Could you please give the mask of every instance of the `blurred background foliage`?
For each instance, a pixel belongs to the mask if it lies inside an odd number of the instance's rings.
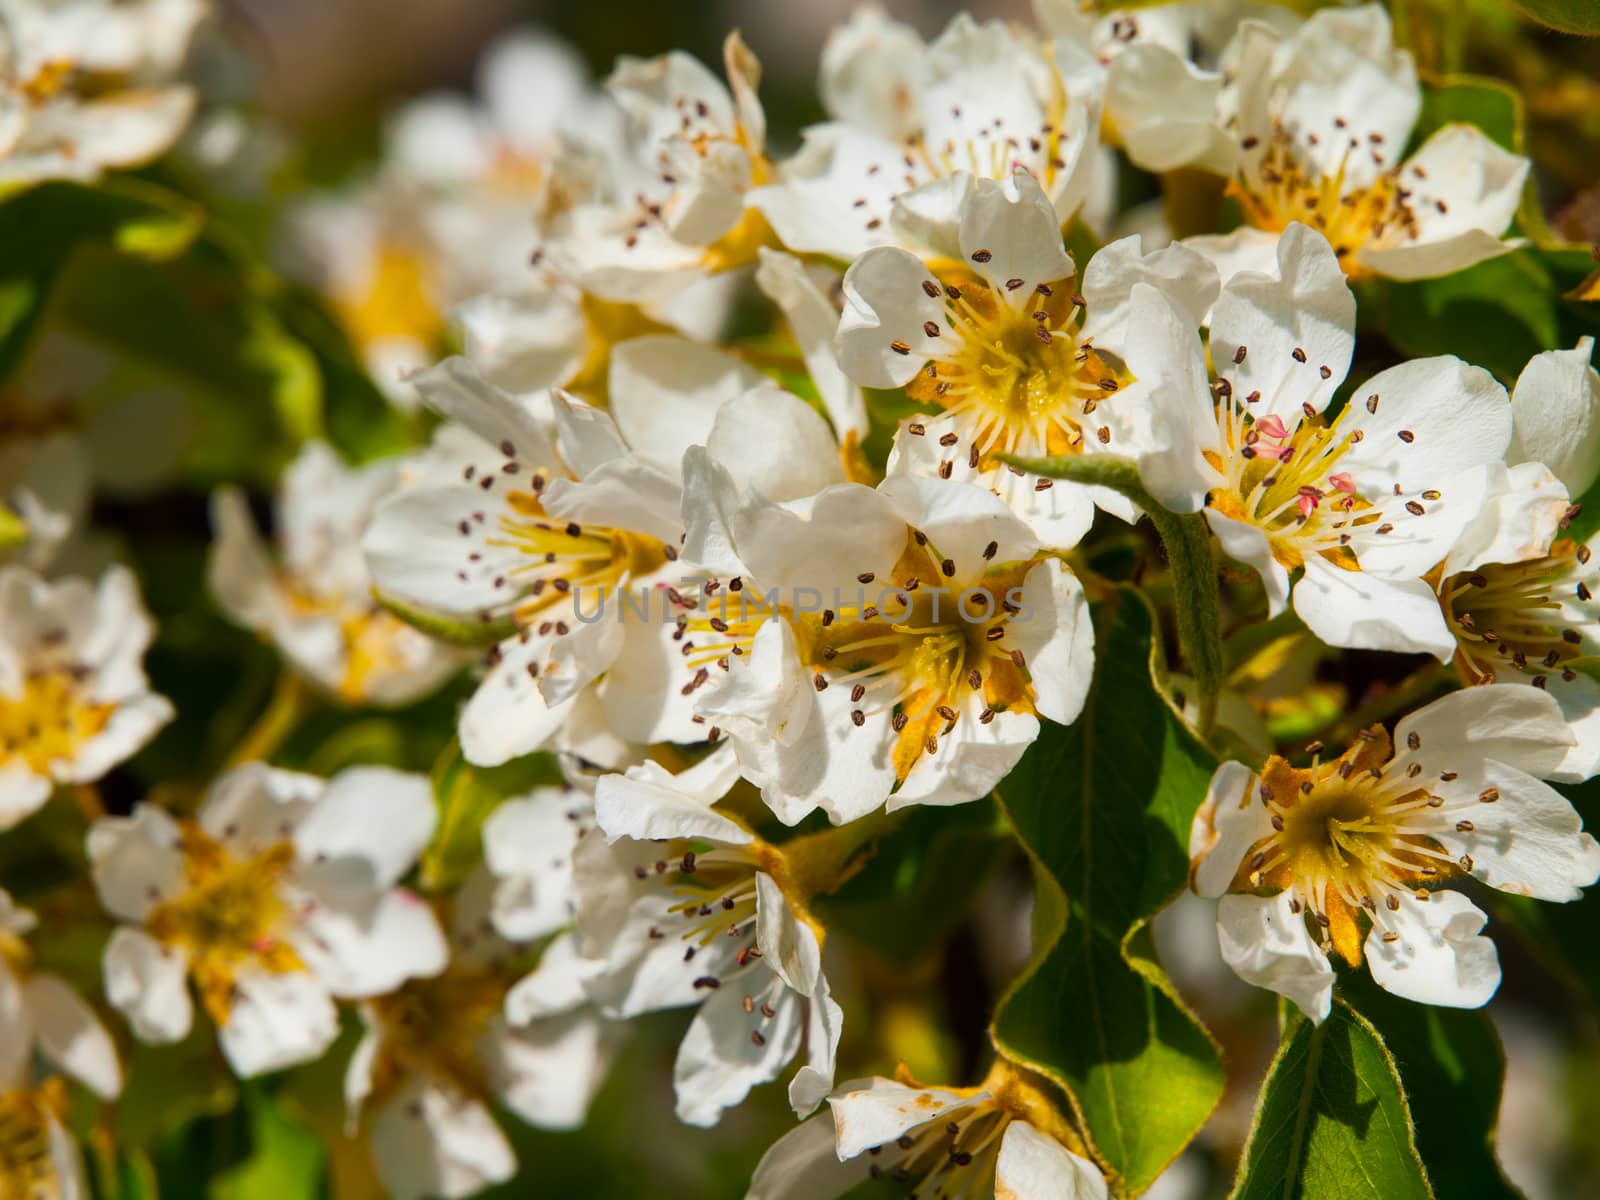
[[[685,49],[715,64],[725,32],[737,26],[765,66],[762,94],[777,147],[794,147],[801,126],[821,117],[814,76],[822,40],[853,1],[660,0],[227,0],[206,88],[270,125],[279,150],[269,170],[229,182],[174,158],[93,189],[50,184],[0,204],[0,425],[68,421],[88,430],[97,484],[92,523],[135,565],[162,633],[147,661],[154,688],[175,700],[179,718],[102,788],[113,811],[152,794],[182,810],[283,697],[272,651],[219,615],[204,585],[208,489],[225,480],[245,482],[264,521],[274,478],[302,440],[323,435],[356,462],[416,445],[423,426],[384,401],[321,300],[275,270],[275,218],[288,199],[361,176],[379,149],[384,115],[407,97],[435,87],[470,89],[475,56],[502,29],[533,22],[568,38],[602,77],[617,54]],[[1442,281],[1362,284],[1363,350],[1383,356],[1457,353],[1511,382],[1532,353],[1599,333],[1600,43],[1542,30],[1498,0],[1396,0],[1395,25],[1417,55],[1430,89],[1419,138],[1446,120],[1470,120],[1538,164],[1519,222],[1524,248]],[[840,1079],[907,1066],[926,1079],[966,1081],[982,1071],[996,1000],[1029,955],[1030,873],[998,806],[917,811],[824,911],[828,924],[850,948],[834,985],[849,1015]],[[261,1082],[233,1083],[205,1027],[174,1048],[124,1047],[133,1087],[106,1122],[84,1113],[96,1191],[116,1200],[357,1200],[378,1194],[364,1143],[345,1137],[340,1078],[355,1029],[321,1063]],[[1506,982],[1489,1013],[1507,1046],[1507,1092],[1497,1141],[1508,1175],[1529,1198],[1600,1195],[1600,954],[1600,892],[1570,906],[1498,901]],[[506,1117],[524,1172],[492,1196],[738,1196],[762,1151],[792,1123],[780,1087],[764,1087],[709,1132],[674,1121],[670,1063],[686,1014],[667,1012],[643,1019],[579,1134],[544,1134]],[[288,732],[275,761],[324,775],[356,762],[385,762],[433,774],[451,833],[424,866],[424,884],[448,882],[495,802],[528,786],[548,763],[483,773],[463,764],[449,737],[466,680],[398,713],[315,708]],[[1467,1148],[1487,1142],[1500,1049],[1482,1014],[1429,1013],[1376,998],[1362,1009],[1394,1047],[1417,1110],[1445,1115],[1417,1132],[1453,1170],[1435,1186],[1441,1198],[1515,1194]],[[1271,998],[1236,986],[1209,952],[1208,918],[1180,903],[1155,922],[1167,965],[1225,1049],[1228,1093],[1199,1143],[1158,1186],[1174,1197],[1224,1195],[1272,1049]],[[0,843],[0,875],[18,892],[38,894],[82,871],[81,826],[69,808],[55,806]],[[76,901],[41,905],[41,958],[95,992],[105,919]],[[1122,205],[1159,200],[1177,232],[1229,223],[1220,183],[1178,173],[1164,184],[1125,168]],[[1027,0],[895,0],[883,6],[930,36],[959,8],[1027,21]],[[1348,701],[1339,678],[1298,687],[1279,724],[1309,739]],[[1094,566],[1112,580],[1137,577],[1145,545],[1101,543]],[[1600,782],[1571,790],[1591,826],[1600,824]],[[1600,503],[1590,498],[1579,528],[1600,524]]]

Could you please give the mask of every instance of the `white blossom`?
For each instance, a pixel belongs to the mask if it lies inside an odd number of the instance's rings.
[[[1331,953],[1355,967],[1365,960],[1376,983],[1397,995],[1426,1003],[1469,1008],[1484,1005],[1500,984],[1501,972],[1494,944],[1480,933],[1488,918],[1461,892],[1437,886],[1468,877],[1504,892],[1557,902],[1576,900],[1600,875],[1600,848],[1570,803],[1546,783],[1574,742],[1555,700],[1535,688],[1492,684],[1453,693],[1400,719],[1391,738],[1381,726],[1362,732],[1339,758],[1300,769],[1272,756],[1259,774],[1234,761],[1219,766],[1194,826],[1191,845],[1193,887],[1201,896],[1218,897],[1218,936],[1223,958],[1243,980],[1285,994],[1316,1022],[1329,1015],[1334,977]]]
[[[252,1076],[317,1058],[339,1031],[334,998],[362,998],[388,993],[407,979],[439,973],[447,961],[444,938],[428,905],[398,884],[432,834],[435,807],[426,779],[379,767],[353,767],[328,780],[249,763],[218,778],[193,819],[179,820],[153,804],[141,804],[129,817],[104,817],[92,826],[87,844],[93,879],[104,907],[122,922],[103,955],[107,996],[142,1040],[159,1043],[181,1040],[190,1030],[194,1015],[185,977],[192,977],[204,1008],[219,1030],[223,1053],[239,1076]]]
[[[96,586],[75,577],[50,584],[20,566],[0,568],[0,830],[12,827],[44,805],[56,786],[93,782],[141,748],[174,714],[170,702],[151,691],[141,661],[155,629],[140,601],[134,576],[124,567],[109,568]]]

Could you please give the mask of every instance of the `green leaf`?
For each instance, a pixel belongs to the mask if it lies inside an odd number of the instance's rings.
[[[421,857],[422,884],[431,891],[454,888],[475,868],[482,858],[481,834],[483,822],[504,800],[525,794],[540,786],[561,786],[562,776],[554,757],[546,753],[533,754],[494,768],[475,767],[464,759],[457,744],[453,743],[437,764],[432,778],[439,819],[432,841]]]
[[[1591,0],[1511,0],[1515,7],[1536,21],[1558,31],[1584,36],[1600,36],[1600,7]]]
[[[965,914],[994,867],[1001,861],[1010,843],[991,801],[950,807],[919,807],[909,810],[902,824],[879,841],[865,865],[835,894],[818,897],[815,904],[828,930],[869,948],[895,964],[912,964],[941,945]]]
[[[1362,329],[1387,338],[1406,355],[1414,357],[1453,354],[1487,369],[1507,384],[1514,381],[1531,356],[1560,344],[1559,291],[1545,262],[1534,247],[1525,247],[1442,278],[1410,282],[1372,280],[1356,285]]]
[[[1416,1148],[1408,1104],[1393,1060],[1374,1026],[1339,999],[1328,1018],[1318,1026],[1293,1009],[1258,1099],[1231,1200],[1430,1200],[1434,1195]]]
[[[1000,1051],[1049,1077],[1067,1092],[1094,1151],[1130,1194],[1142,1191],[1191,1140],[1220,1100],[1224,1079],[1217,1046],[1175,992],[1154,957],[1145,923],[1186,884],[1188,832],[1215,763],[1157,691],[1149,665],[1156,650],[1154,617],[1140,594],[1123,588],[1095,612],[1098,669],[1083,714],[1071,728],[1048,724],[996,794],[1033,862],[1038,886],[1033,962],[998,1005],[992,1033]]]
[[[1515,89],[1493,78],[1465,75],[1449,75],[1423,86],[1422,106],[1413,135],[1413,146],[1419,145],[1440,128],[1453,123],[1473,124],[1504,149],[1520,153],[1524,120],[1522,101]]]
[[[1442,1197],[1472,1197],[1476,1200],[1520,1200],[1521,1195],[1506,1178],[1493,1152],[1506,1060],[1497,1034],[1485,1011],[1450,1009],[1403,1000],[1377,987],[1365,971],[1349,974],[1342,985],[1346,999],[1368,1019],[1388,1046],[1414,1118],[1417,1148],[1435,1192]]]
[[[216,1178],[209,1190],[212,1200],[317,1200],[321,1196],[326,1154],[319,1139],[303,1126],[290,1119],[263,1087],[254,1084],[245,1091],[245,1105],[249,1120],[251,1151],[239,1166]]]
[[[188,251],[205,225],[204,212],[181,195],[142,181],[120,176],[93,187],[58,182],[45,184],[8,196],[0,206],[0,376],[9,372],[19,359],[43,310],[57,277],[81,246],[99,243],[121,254],[150,261],[168,261]]]

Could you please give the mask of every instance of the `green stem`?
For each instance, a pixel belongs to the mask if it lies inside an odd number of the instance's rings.
[[[273,693],[266,707],[228,757],[224,769],[255,761],[267,761],[290,733],[309,707],[310,693],[306,686],[292,670],[282,669],[279,674]]]
[[[1196,731],[1203,738],[1208,737],[1215,721],[1218,699],[1225,673],[1221,634],[1219,590],[1209,528],[1201,513],[1179,514],[1166,509],[1143,488],[1134,462],[1109,455],[1078,455],[1046,459],[1023,459],[1001,456],[1008,464],[1039,476],[1110,488],[1132,500],[1149,517],[1163,543],[1172,575],[1179,644],[1185,663],[1198,688],[1199,713]]]

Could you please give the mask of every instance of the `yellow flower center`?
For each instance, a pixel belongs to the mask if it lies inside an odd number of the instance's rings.
[[[381,1054],[375,1071],[374,1094],[379,1097],[392,1090],[409,1074],[421,1074],[449,1082],[463,1094],[488,1101],[491,1094],[486,1070],[478,1051],[478,1041],[503,1005],[507,981],[497,969],[454,965],[438,976],[410,980],[399,990],[371,1001],[371,1011],[383,1038]]]
[[[1344,456],[1363,436],[1359,429],[1340,434],[1341,417],[1330,425],[1308,413],[1292,430],[1276,415],[1258,419],[1247,410],[1259,398],[1253,395],[1240,404],[1237,398],[1225,398],[1216,410],[1224,448],[1221,454],[1206,452],[1207,459],[1225,478],[1208,498],[1209,505],[1227,517],[1257,526],[1269,539],[1273,555],[1287,570],[1302,566],[1309,555],[1319,554],[1345,569],[1359,570],[1359,561],[1350,546],[1354,533],[1378,522],[1379,517],[1348,474],[1338,469]],[[1379,525],[1370,532],[1385,534],[1390,528]]]
[[[400,648],[401,641],[414,636],[405,622],[371,602],[370,597],[320,596],[307,589],[303,582],[285,573],[279,573],[279,583],[286,601],[293,611],[307,617],[330,617],[339,624],[345,670],[337,686],[338,696],[348,704],[357,704],[366,699],[374,681],[386,674],[404,669],[409,661]]]
[[[79,673],[67,666],[34,673],[24,679],[20,696],[11,697],[0,693],[0,768],[19,763],[38,776],[48,774],[52,763],[70,761],[79,748],[106,727],[115,705],[95,703],[84,694]]]
[[[1455,665],[1465,684],[1493,682],[1504,672],[1514,673],[1543,688],[1549,675],[1558,674],[1569,683],[1577,676],[1569,662],[1584,655],[1581,627],[1593,623],[1593,612],[1568,608],[1567,595],[1585,605],[1594,597],[1587,584],[1577,577],[1590,558],[1589,550],[1563,538],[1554,544],[1547,556],[1516,564],[1494,564],[1448,577],[1439,588],[1440,601],[1458,648]]]
[[[1459,866],[1431,835],[1440,825],[1433,815],[1447,803],[1420,780],[1421,767],[1387,771],[1393,744],[1381,726],[1362,733],[1344,755],[1333,761],[1298,770],[1279,757],[1270,758],[1261,773],[1258,798],[1271,814],[1273,833],[1259,841],[1240,865],[1233,890],[1293,892],[1293,911],[1309,910],[1327,941],[1353,966],[1361,960],[1360,912],[1375,913],[1380,904],[1397,909],[1401,892],[1412,892],[1425,900],[1425,888],[1456,872]]]
[[[986,282],[961,274],[959,282],[924,281],[924,291],[943,295],[945,322],[927,322],[923,331],[932,339],[947,333],[958,341],[955,352],[941,351],[907,387],[908,394],[962,419],[967,447],[951,444],[952,454],[965,454],[975,470],[995,454],[1054,455],[1080,452],[1088,439],[1099,446],[1109,443],[1112,430],[1092,414],[1132,379],[1120,361],[1078,337],[1082,314],[1081,303],[1061,286],[1040,285],[1020,307],[994,292]],[[909,354],[913,348],[896,342],[893,349]]]
[[[421,250],[386,240],[376,253],[364,290],[332,296],[332,302],[352,340],[364,348],[386,340],[410,340],[429,347],[439,339],[445,324],[434,302],[435,270]]]
[[[1397,172],[1391,168],[1366,187],[1346,189],[1345,182],[1350,155],[1370,153],[1381,161],[1382,152],[1374,147],[1351,146],[1334,174],[1325,175],[1304,160],[1284,131],[1275,135],[1257,167],[1229,182],[1228,194],[1238,200],[1249,224],[1275,234],[1297,221],[1317,229],[1328,239],[1348,277],[1359,279],[1373,274],[1358,263],[1358,252],[1371,245],[1389,242],[1414,234],[1417,220],[1409,202],[1412,195],[1400,185]]]
[[[59,95],[69,87],[78,71],[77,64],[69,59],[54,59],[42,65],[35,75],[23,84],[22,91],[29,102],[36,106],[43,105]]]
[[[586,611],[597,607],[602,597],[611,594],[624,579],[638,580],[677,556],[675,550],[653,536],[632,531],[552,518],[546,513],[539,498],[548,476],[536,471],[527,490],[515,489],[504,497],[510,511],[500,516],[498,531],[485,539],[485,545],[517,549],[524,560],[495,586],[517,589],[521,596],[514,613],[520,628],[537,627],[541,633],[566,632],[563,621],[543,619],[548,609],[577,593]]]
[[[65,1195],[64,1184],[56,1172],[51,1147],[51,1125],[58,1120],[66,1099],[61,1080],[53,1079],[38,1088],[14,1090],[0,1095],[0,1200],[58,1200]]]
[[[284,937],[293,915],[279,885],[295,858],[294,846],[285,839],[248,858],[237,858],[193,822],[184,823],[181,842],[187,886],[183,893],[158,905],[147,918],[147,929],[158,941],[186,952],[204,1006],[217,1024],[225,1023],[231,1010],[237,974],[248,967],[282,974],[306,968]]]
[[[985,706],[977,719],[986,725],[999,712],[1014,708],[1031,711],[1032,693],[1023,653],[1005,643],[1011,617],[1019,608],[1012,595],[1020,588],[1030,564],[1009,564],[968,585],[952,584],[953,562],[940,557],[925,535],[914,533],[888,579],[861,576],[864,602],[815,613],[788,613],[817,691],[835,687],[850,689],[852,723],[864,726],[868,714],[891,713],[896,774],[903,781],[922,754],[937,754],[940,738],[954,729],[970,697],[979,696]]]

